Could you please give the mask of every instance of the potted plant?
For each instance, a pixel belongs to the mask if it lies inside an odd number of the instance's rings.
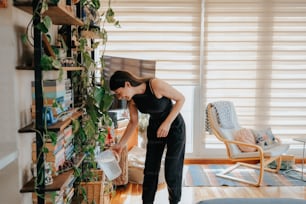
[[[80,90],[81,102],[81,107],[84,113],[81,121],[77,120],[74,121],[75,139],[75,147],[77,151],[86,153],[86,157],[81,168],[76,170],[76,174],[78,178],[77,182],[80,182],[79,191],[86,202],[90,203],[94,201],[97,203],[103,198],[103,194],[96,196],[92,195],[89,191],[93,186],[98,185],[96,192],[104,192],[104,175],[101,171],[97,169],[97,165],[95,159],[95,149],[98,144],[99,149],[103,150],[105,137],[107,136],[107,127],[111,126],[112,121],[108,113],[108,111],[113,101],[113,97],[106,85],[103,77],[104,59],[104,51],[100,59],[101,63],[100,72],[102,73],[100,80],[96,80],[94,71],[98,69],[94,59],[92,59],[91,54],[88,50],[96,49],[101,42],[104,50],[107,40],[107,33],[104,28],[105,23],[109,23],[119,27],[119,22],[114,17],[114,13],[111,8],[110,1],[105,11],[101,11],[99,0],[90,1],[86,0],[81,2],[86,13],[86,16],[84,20],[85,24],[81,29],[83,31],[87,31],[94,32],[96,37],[98,36],[102,41],[96,43],[89,43],[88,37],[91,38],[92,36],[85,35],[81,31],[81,35],[78,38],[78,48],[82,57],[80,64],[86,69],[80,73],[75,72],[73,83]],[[103,27],[99,29],[95,26],[93,26],[100,23]],[[99,22],[101,19],[103,22]]]

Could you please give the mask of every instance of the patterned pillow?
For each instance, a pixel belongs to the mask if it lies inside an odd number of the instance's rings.
[[[250,144],[256,144],[254,135],[250,129],[243,128],[234,132],[234,140]],[[255,152],[256,150],[256,148],[255,147],[251,147],[243,145],[238,145],[239,149],[243,152]]]
[[[256,144],[262,147],[262,148],[266,148],[271,145],[276,143],[275,137],[274,136],[271,130],[271,128],[266,128],[268,129],[258,130],[253,130],[254,136],[255,136]]]

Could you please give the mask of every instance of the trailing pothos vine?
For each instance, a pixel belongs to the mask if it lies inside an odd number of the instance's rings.
[[[113,101],[113,97],[106,85],[103,76],[103,70],[105,65],[104,60],[104,55],[108,38],[108,34],[105,28],[105,24],[111,24],[117,27],[120,27],[119,21],[115,17],[115,13],[111,7],[111,0],[108,0],[103,7],[99,0],[80,0],[81,7],[85,13],[85,17],[82,16],[84,24],[83,26],[76,27],[75,38],[75,43],[79,58],[77,65],[85,69],[82,71],[76,71],[72,73],[72,86],[77,88],[81,98],[81,102],[79,109],[84,113],[81,120],[73,120],[73,128],[75,151],[77,153],[86,153],[85,165],[82,169],[76,168],[75,171],[79,181],[90,181],[94,179],[91,170],[92,168],[96,168],[94,159],[94,150],[97,140],[103,149],[104,141],[107,134],[107,126],[110,126],[112,122],[107,112]],[[22,42],[33,44],[33,38],[32,31],[35,26],[42,34],[46,36],[49,42],[51,42],[52,37],[49,33],[52,23],[52,17],[42,14],[48,9],[49,5],[57,5],[60,0],[40,0],[33,12],[33,17],[27,25],[26,33],[22,37]],[[51,70],[55,69],[60,70],[59,80],[61,80],[62,74],[62,66],[58,58],[42,52],[40,63],[42,70]],[[44,142],[50,139],[55,146],[57,133],[49,131],[47,126],[45,125],[43,134],[41,136]],[[101,67],[98,67],[90,52],[98,47],[102,48],[102,56],[100,56],[100,61]],[[82,36],[82,31],[88,31],[92,32],[102,40],[92,43],[86,36]],[[98,83],[95,79],[95,71],[100,68],[101,77]],[[33,26],[33,20],[35,16],[39,16],[41,21]],[[43,154],[48,153],[48,149],[43,145],[41,152]],[[35,181],[39,183],[45,181]]]

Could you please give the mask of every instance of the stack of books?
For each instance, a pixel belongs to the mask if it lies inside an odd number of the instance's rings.
[[[43,102],[44,107],[43,114],[47,114],[43,117],[47,119],[47,124],[50,125],[58,121],[58,119],[63,112],[68,111],[73,108],[73,101],[71,81],[70,79],[66,79],[61,81],[57,80],[44,80],[43,83]],[[33,80],[31,84],[32,86],[32,102],[31,113],[32,119],[35,119],[36,114],[35,93],[35,84]]]
[[[45,153],[45,161],[47,162],[51,162],[52,164],[52,169],[53,175],[59,174],[63,172],[64,172],[65,168],[70,167],[72,166],[66,164],[68,163],[73,165],[72,159],[74,154],[74,149],[73,140],[74,136],[72,130],[72,125],[68,125],[63,131],[59,131],[57,135],[57,141],[54,145],[51,141],[47,141],[45,144],[45,148],[47,148],[49,153]],[[32,159],[35,164],[37,162],[36,155],[36,143],[37,142],[33,141],[32,146]]]
[[[45,204],[67,204],[71,203],[72,199],[72,198],[74,195],[74,190],[73,183],[75,182],[76,178],[73,174],[71,174],[67,181],[67,185],[66,185],[58,191],[50,192],[46,192],[45,195]],[[32,193],[32,196],[33,204],[37,204],[37,193]]]

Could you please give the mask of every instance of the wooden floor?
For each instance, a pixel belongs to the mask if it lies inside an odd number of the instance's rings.
[[[287,186],[283,187],[183,187],[182,196],[180,204],[194,204],[202,200],[217,198],[244,197],[251,198],[291,198],[306,199],[306,186],[294,186],[290,187]],[[142,202],[141,198],[142,186],[138,184],[132,184],[128,183],[125,187],[121,187],[117,189],[115,196],[111,199],[111,204],[141,204]],[[160,184],[155,199],[155,204],[168,204],[168,196],[167,189],[165,184]]]

